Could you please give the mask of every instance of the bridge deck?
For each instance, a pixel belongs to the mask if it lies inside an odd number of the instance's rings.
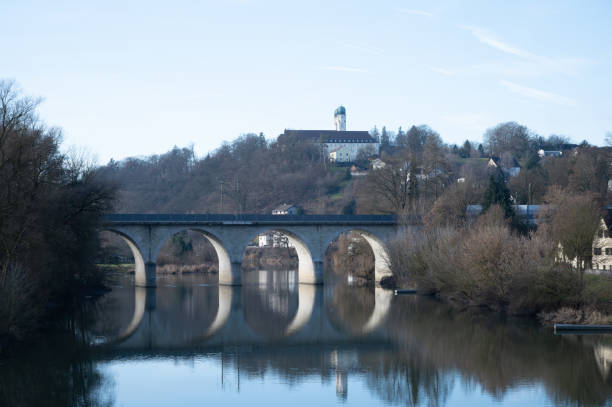
[[[397,218],[393,215],[288,215],[230,214],[110,214],[104,216],[102,220],[103,224],[140,225],[162,225],[185,224],[210,225],[397,225]]]

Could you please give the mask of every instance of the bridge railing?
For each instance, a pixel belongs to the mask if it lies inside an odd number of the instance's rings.
[[[188,223],[209,224],[382,224],[393,225],[398,223],[396,216],[392,215],[273,215],[251,214],[109,214],[102,217],[102,223],[111,223],[116,224],[120,223],[131,224],[137,223],[158,224]]]

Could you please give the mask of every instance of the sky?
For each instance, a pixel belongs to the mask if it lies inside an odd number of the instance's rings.
[[[129,157],[163,153],[175,146],[192,146],[200,157],[247,132],[264,133],[271,140],[287,129],[333,129],[333,110],[341,104],[347,108],[347,130],[369,130],[376,126],[393,130],[427,123],[449,144],[481,139],[486,129],[507,121],[517,121],[541,136],[557,134],[603,146],[605,133],[612,130],[612,1],[473,1],[465,0],[431,1],[286,1],[249,0],[171,1],[26,1],[0,0],[2,51],[0,55],[0,79],[14,79],[27,95],[44,97],[39,114],[47,124],[63,128],[65,147],[71,146],[93,153],[100,164]]]

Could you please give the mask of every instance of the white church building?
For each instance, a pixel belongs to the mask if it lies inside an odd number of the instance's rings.
[[[295,137],[302,140],[322,144],[330,161],[339,162],[351,162],[355,160],[360,151],[366,151],[370,155],[378,155],[380,146],[379,141],[370,135],[368,131],[346,131],[346,110],[344,106],[339,106],[334,113],[335,130],[294,130],[286,129],[283,135]]]

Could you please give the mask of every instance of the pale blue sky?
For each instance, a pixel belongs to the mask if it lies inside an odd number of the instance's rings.
[[[77,145],[96,153],[101,163],[130,156],[167,152],[173,145],[184,146],[193,143],[199,156],[244,133],[262,131],[271,139],[287,128],[302,129],[333,128],[333,110],[340,104],[347,106],[347,130],[368,130],[375,125],[392,127],[427,124],[439,132],[445,141],[480,140],[485,129],[503,121],[516,120],[542,135],[559,134],[601,145],[606,131],[612,131],[612,23],[612,1],[580,1],[301,1],[232,0],[218,1],[73,1],[22,1],[0,0],[2,51],[0,55],[0,77],[18,80],[26,93],[45,97],[40,114],[47,123],[64,127],[65,145]]]

